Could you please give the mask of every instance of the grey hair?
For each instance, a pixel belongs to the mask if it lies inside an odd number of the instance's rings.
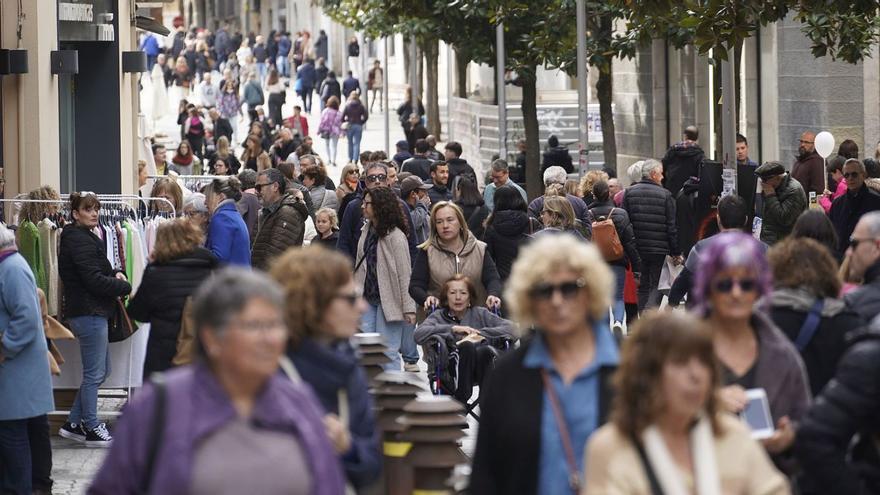
[[[509,165],[505,160],[501,159],[497,159],[491,163],[491,167],[492,171],[499,172],[509,172]]]
[[[282,172],[276,168],[271,168],[258,172],[258,176],[264,176],[268,178],[269,183],[274,183],[278,184],[280,193],[285,193],[287,184],[286,179]]]
[[[648,159],[644,161],[641,173],[642,178],[650,178],[653,172],[658,169],[662,169],[663,166],[661,162],[655,159]]]
[[[544,185],[548,186],[552,184],[559,184],[564,185],[567,179],[567,174],[564,168],[560,166],[551,166],[544,171],[543,178]]]
[[[388,170],[389,168],[387,164],[382,162],[373,162],[365,167],[364,173],[367,174],[370,170],[377,169],[377,168],[382,170],[383,174],[387,175]]]
[[[858,223],[860,224],[864,223],[871,237],[880,238],[880,211],[873,211],[862,215]]]
[[[192,305],[192,314],[197,337],[197,347],[201,355],[205,356],[203,344],[200,339],[198,331],[208,328],[215,334],[222,335],[235,316],[242,312],[249,302],[259,298],[282,311],[284,300],[283,292],[276,282],[263,272],[249,270],[237,267],[229,267],[220,270],[200,285],[193,296]]]
[[[640,160],[629,166],[627,170],[627,175],[629,179],[631,184],[639,182],[642,178],[642,169],[644,165],[644,160]]]
[[[238,174],[239,181],[241,182],[241,186],[243,190],[250,189],[254,188],[256,182],[257,176],[257,172],[251,169],[245,169]]]
[[[14,233],[4,225],[5,224],[0,223],[0,250],[4,250],[9,248],[14,247],[16,242]]]
[[[866,168],[863,162],[857,159],[851,158],[847,159],[843,166],[850,165],[848,164],[852,163],[856,164],[857,168],[857,169],[862,175],[866,175]]]
[[[315,165],[319,165],[319,158],[315,155],[311,154],[307,154],[300,157],[299,158],[299,163],[301,167],[304,166],[302,161],[309,161],[313,164]]]
[[[206,196],[201,193],[193,193],[184,201],[183,208],[184,212],[189,208],[198,213],[207,213],[208,211],[206,204]]]

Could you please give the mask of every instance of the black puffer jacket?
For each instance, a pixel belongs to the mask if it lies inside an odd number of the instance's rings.
[[[589,205],[589,211],[591,215],[591,221],[596,221],[602,217],[607,217],[609,214],[617,232],[618,237],[624,249],[625,256],[619,260],[609,262],[609,264],[621,266],[626,266],[628,262],[632,264],[632,271],[637,273],[641,272],[641,260],[637,248],[632,225],[628,213],[623,209],[615,206],[613,201],[609,200],[605,202],[594,202]]]
[[[459,204],[463,211],[466,222],[470,232],[476,236],[478,240],[483,240],[484,236],[484,224],[491,211],[484,204],[476,205],[463,205]]]
[[[704,152],[696,142],[688,141],[684,141],[671,146],[662,160],[664,172],[663,186],[675,196],[676,196],[683,186],[686,181],[691,177],[700,177],[700,170],[704,157]]]
[[[71,226],[62,229],[59,254],[59,275],[64,285],[64,304],[63,313],[65,318],[81,316],[111,316],[116,297],[128,295],[132,286],[127,282],[116,278],[116,272],[107,259],[105,243],[87,228]]]
[[[880,195],[865,185],[855,194],[849,191],[833,200],[829,215],[838,237],[838,250],[837,255],[839,259],[843,258],[850,243],[850,238],[860,218],[865,214],[869,212],[880,210]]]
[[[650,255],[670,255],[675,256],[680,254],[678,243],[675,202],[670,192],[649,179],[644,179],[627,189],[624,195],[623,207],[628,213],[635,235],[637,248],[641,256]]]
[[[533,233],[541,229],[540,224],[525,212],[513,210],[493,212],[491,222],[486,228],[483,241],[487,244],[487,251],[495,262],[500,277],[503,283],[508,279],[512,266],[518,255],[521,246],[525,244]]]
[[[840,494],[863,495],[880,493],[880,457],[876,439],[880,431],[880,423],[877,419],[880,415],[880,330],[873,324],[871,330],[864,332],[851,341],[851,346],[841,359],[835,376],[818,397],[800,424],[795,441],[795,453],[803,469],[803,476],[800,485],[803,494]],[[853,438],[858,438],[855,444],[850,448]]]
[[[880,260],[866,270],[864,277],[864,282],[862,286],[844,296],[844,301],[849,308],[856,312],[867,322],[872,321],[880,312]]]
[[[128,306],[127,311],[130,317],[138,321],[151,323],[144,368],[144,376],[156,371],[164,371],[172,366],[172,360],[176,352],[176,346],[185,301],[218,265],[218,259],[209,251],[200,247],[193,252],[167,262],[147,264],[141,284]]]

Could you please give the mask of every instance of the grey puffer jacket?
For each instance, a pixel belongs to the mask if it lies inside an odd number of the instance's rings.
[[[447,339],[453,339],[452,326],[467,326],[479,330],[482,335],[487,338],[504,337],[514,340],[515,327],[512,322],[494,314],[484,307],[477,307],[468,308],[460,319],[455,318],[447,309],[441,308],[430,314],[418,327],[414,333],[414,338],[417,344],[424,345],[431,336],[437,335]]]
[[[626,190],[622,206],[627,212],[632,225],[638,251],[641,256],[650,255],[668,255],[675,256],[680,254],[676,222],[676,208],[674,199],[671,193],[663,187],[648,179],[644,179]]]

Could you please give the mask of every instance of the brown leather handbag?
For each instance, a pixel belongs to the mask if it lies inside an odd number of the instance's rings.
[[[129,338],[139,327],[129,318],[122,298],[116,298],[114,304],[113,311],[108,319],[108,341],[111,343],[123,341]]]

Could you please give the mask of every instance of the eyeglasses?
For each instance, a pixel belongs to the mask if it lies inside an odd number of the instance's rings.
[[[574,281],[565,282],[558,284],[541,283],[534,286],[530,289],[529,293],[532,298],[542,300],[548,300],[552,298],[557,291],[561,294],[564,299],[570,299],[577,295],[580,290],[585,287],[586,283],[584,279],[578,279]]]
[[[855,178],[859,177],[861,174],[860,172],[847,172],[849,173],[844,173],[842,174],[844,178],[848,179]]]
[[[877,241],[877,238],[863,238],[859,239],[854,236],[850,236],[850,246],[853,250],[857,249],[859,244],[863,242]]]
[[[387,175],[383,174],[377,174],[373,175],[367,175],[366,178],[368,182],[383,182],[387,180]]]
[[[745,278],[741,279],[733,278],[724,278],[716,281],[713,285],[714,290],[720,293],[728,293],[732,292],[734,286],[738,286],[742,292],[752,292],[756,290],[757,286],[757,281],[752,278]]]
[[[254,185],[254,187],[257,192],[261,192],[262,188],[265,187],[270,186],[274,183],[258,184],[260,183]]]
[[[353,175],[358,176],[360,175],[359,171],[354,170],[356,171],[351,171],[350,170],[349,175]]]
[[[358,301],[361,298],[361,294],[356,291],[351,293],[345,294],[335,294],[334,298],[342,299],[347,302],[351,306],[355,306]]]

